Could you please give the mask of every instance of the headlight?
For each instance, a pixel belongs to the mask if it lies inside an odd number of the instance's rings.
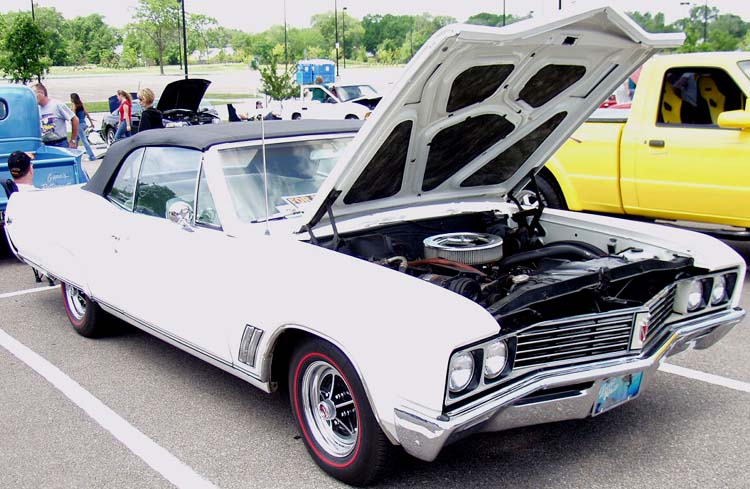
[[[727,300],[727,283],[726,276],[718,276],[714,278],[713,285],[711,293],[711,305],[717,305]]]
[[[474,359],[472,354],[468,352],[462,352],[454,355],[451,359],[449,367],[449,377],[448,384],[450,392],[459,392],[468,387],[472,379],[474,370]]]
[[[179,121],[172,121],[164,123],[166,128],[180,127],[184,127],[189,126],[189,122]]]
[[[690,312],[694,311],[698,309],[704,305],[703,290],[703,282],[700,280],[694,280],[690,285],[688,290],[687,309]]]
[[[505,367],[507,361],[508,351],[507,346],[504,340],[498,340],[487,345],[485,352],[484,374],[486,378],[492,379],[501,374]]]

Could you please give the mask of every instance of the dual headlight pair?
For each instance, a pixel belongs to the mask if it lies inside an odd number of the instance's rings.
[[[478,386],[482,378],[486,381],[493,380],[499,377],[507,365],[509,348],[505,340],[497,339],[470,349],[454,353],[449,361],[448,380],[448,389],[451,394],[458,394],[468,390],[473,386]]]
[[[687,299],[686,306],[687,312],[694,312],[709,307],[719,306],[726,303],[730,300],[734,287],[736,279],[736,274],[731,273],[695,279],[690,282],[687,288]]]

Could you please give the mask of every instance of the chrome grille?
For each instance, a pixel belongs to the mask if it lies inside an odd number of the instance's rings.
[[[579,363],[583,361],[624,354],[628,351],[633,324],[634,314],[632,310],[626,313],[600,314],[563,320],[539,323],[520,333],[518,339],[514,368],[525,368],[556,363]]]
[[[674,304],[676,292],[676,286],[672,285],[661,292],[650,301],[647,304],[650,314],[649,327],[644,345],[648,344],[653,340],[658,339],[666,329],[667,320],[672,312]]]

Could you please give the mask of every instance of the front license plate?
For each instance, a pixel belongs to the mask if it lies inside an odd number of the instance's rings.
[[[643,373],[639,372],[623,376],[606,379],[600,384],[597,400],[593,407],[592,416],[595,416],[622,404],[637,396],[639,392]]]

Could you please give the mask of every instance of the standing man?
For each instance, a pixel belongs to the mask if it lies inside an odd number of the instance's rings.
[[[78,135],[79,123],[78,119],[68,106],[63,103],[49,97],[46,88],[40,81],[32,86],[36,94],[39,107],[42,135],[42,141],[45,145],[54,146],[76,148],[77,144],[75,138],[69,143],[67,133],[66,121],[71,121],[72,135]]]

